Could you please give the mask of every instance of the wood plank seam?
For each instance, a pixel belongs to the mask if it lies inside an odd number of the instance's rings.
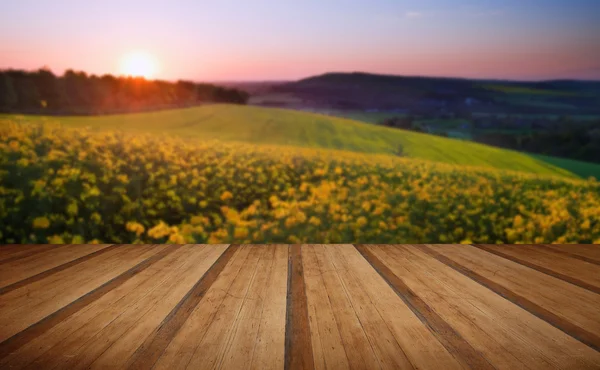
[[[44,252],[54,248],[68,247],[72,245],[68,244],[64,244],[66,245],[42,245],[43,247],[45,246],[49,248],[47,248],[35,250],[25,254],[18,256],[11,257],[0,261],[0,266],[6,264],[22,259],[36,255]]]
[[[334,262],[334,270],[338,278],[351,308],[354,312],[358,312],[352,300],[347,284],[340,275],[340,271],[344,271],[344,267],[338,267]],[[358,321],[370,347],[372,353],[376,354],[375,346],[372,340],[368,334],[367,336],[367,331],[361,319],[357,313],[356,315],[357,321]],[[380,310],[376,308],[377,313],[390,333],[394,333],[389,323],[382,319]],[[392,334],[395,340],[395,341],[407,362],[410,363],[410,361],[408,357],[402,348],[396,337]],[[379,368],[382,368],[382,364],[381,359],[376,356],[377,360],[379,363]],[[348,269],[346,271],[356,277],[356,275]],[[327,253],[331,258],[332,254],[328,248]],[[371,297],[368,297],[369,302],[373,304]]]
[[[229,245],[226,249],[206,272],[195,284],[146,339],[143,343],[134,353],[128,361],[126,368],[147,369],[152,368],[156,363],[167,347],[197,306],[233,256],[239,250],[239,245]]]
[[[582,261],[597,265],[600,265],[600,260],[597,260],[589,257],[583,256],[573,253],[567,251],[559,250],[555,249],[550,246],[541,244],[540,246],[544,247],[547,251],[567,256],[573,258],[578,259]]]
[[[234,325],[230,330],[226,339],[224,347],[225,349],[221,354],[221,356],[218,360],[218,364],[217,368],[222,370],[226,355],[230,347],[239,328],[239,322],[238,321],[244,307],[244,306],[249,299],[248,295],[254,283],[260,262],[261,259],[263,258],[264,250],[261,250],[259,256],[258,256],[256,265],[251,276],[246,290],[243,297],[241,297],[242,303],[239,307],[232,322]],[[258,246],[258,248],[266,248],[263,246]],[[258,297],[254,299],[262,300]],[[234,324],[238,323],[238,325]],[[251,358],[250,361],[251,364]]]
[[[547,322],[553,326],[597,351],[600,351],[600,337],[580,327],[529,300],[522,296],[485,277],[453,260],[424,245],[418,245],[420,250],[488,289],[529,312],[539,318]]]
[[[166,247],[161,251],[155,254],[134,266],[130,269],[115,277],[55,312],[51,314],[20,332],[14,335],[0,343],[0,360],[9,354],[46,332],[90,304],[96,301],[114,289],[123,284],[132,277],[143,271],[174,251],[181,247],[181,245],[171,245]]]
[[[314,361],[309,323],[308,304],[307,300],[302,261],[301,245],[291,245],[289,248],[288,267],[288,283],[286,309],[285,340],[285,370],[308,369],[314,369]]]
[[[358,244],[353,245],[365,259],[394,291],[410,309],[429,329],[438,340],[458,362],[466,368],[479,369],[496,369],[482,353],[477,350],[444,320],[424,301],[404,283],[404,281],[399,277],[364,245]]]
[[[520,264],[551,276],[577,286],[595,293],[600,294],[600,287],[593,285],[579,279],[554,271],[550,269],[528,261],[493,249],[486,245],[478,244],[471,245],[487,252],[504,258]]]
[[[0,288],[0,296],[17,289],[22,287],[33,283],[54,274],[62,271],[66,269],[77,265],[120,247],[121,245],[116,244],[91,253],[80,257],[68,262],[24,279],[4,287]]]

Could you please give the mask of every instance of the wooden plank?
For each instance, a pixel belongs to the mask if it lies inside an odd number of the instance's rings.
[[[591,347],[600,351],[600,300],[600,296],[590,292],[498,256],[490,256],[485,252],[469,246],[449,246],[432,245],[428,246],[419,246],[421,250],[454,269],[523,308],[561,330]]]
[[[321,279],[327,295],[333,309],[336,321],[346,352],[350,367],[354,369],[372,369],[381,367],[379,361],[372,344],[346,290],[346,288],[335,265],[331,253],[334,246],[320,245],[309,246],[313,251],[317,260]]]
[[[179,302],[167,315],[159,326],[155,328],[146,338],[146,339],[130,358],[127,367],[140,369],[151,368],[162,354],[175,335],[184,324],[198,304],[204,297],[219,275],[230,261],[233,255],[237,252],[238,246],[234,245],[230,245],[206,271],[196,283]]]
[[[242,245],[238,247],[228,263],[224,268],[205,295],[189,316],[185,323],[175,335],[154,365],[154,369],[182,369],[186,368],[192,357],[196,349],[204,337],[208,328],[211,324],[227,296],[232,285],[240,273],[242,268],[246,262],[250,253],[251,247]]]
[[[473,245],[476,247],[491,253],[521,264],[565,281],[596,293],[600,295],[600,266],[599,266],[573,258],[548,251],[543,248],[538,246],[518,245]]]
[[[563,254],[592,264],[600,265],[600,245],[565,245],[547,244],[542,246],[557,253]]]
[[[281,369],[285,367],[285,343],[287,303],[287,296],[289,249],[287,245],[275,245],[272,265],[268,279],[266,291],[263,300],[262,312],[252,358],[249,368],[258,370],[262,369],[269,370]]]
[[[384,369],[410,368],[425,369],[462,369],[461,365],[443,346],[428,327],[423,324],[419,319],[396,294],[388,284],[373,268],[352,245],[336,245],[327,247],[327,251],[342,282],[343,290],[347,295],[357,315],[373,349],[379,361],[379,366]]]
[[[243,303],[246,301],[249,289],[255,279],[259,260],[265,249],[259,246],[250,246],[250,251],[247,259],[241,268],[239,273],[227,292],[226,296],[207,329],[201,341],[194,351],[187,368],[196,369],[211,369],[218,368],[223,359],[228,344],[234,332],[234,324],[239,316]]]
[[[85,314],[72,316],[66,324],[70,326],[78,326],[77,330],[69,334],[55,330],[44,338],[43,347],[48,349],[25,368],[33,369],[42,367],[50,369],[65,368],[88,368],[101,352],[107,351],[112,344],[119,340],[124,330],[130,330],[131,324],[126,320],[136,315],[144,315],[153,305],[151,298],[165,285],[177,280],[179,270],[187,256],[181,250],[181,246],[152,266],[154,273],[154,279],[147,279],[143,285],[137,285],[138,291],[129,291],[126,298],[122,298],[108,307],[100,300],[91,305]],[[169,262],[167,274],[155,268],[163,266]],[[138,275],[124,284],[130,286],[133,282],[142,277]],[[197,257],[191,253],[191,259],[195,261]],[[62,340],[55,340],[60,332]]]
[[[313,352],[318,353],[320,361],[315,362],[315,369],[345,369],[350,368],[350,360],[347,355],[338,324],[336,320],[334,309],[326,290],[323,280],[322,272],[319,266],[313,245],[303,245],[301,251],[301,259],[304,271],[304,277],[306,288],[306,298],[309,315],[309,326],[304,330],[309,329]],[[295,337],[291,337],[292,346],[294,345]],[[293,295],[291,299],[293,300],[297,297]]]
[[[55,369],[90,368],[111,368],[115,363],[125,364],[132,355],[144,342],[148,336],[159,330],[161,323],[167,316],[203,277],[207,271],[224,252],[227,246],[208,246],[188,245],[183,247],[176,265],[168,271],[164,279],[157,284],[145,295],[126,310],[122,310],[111,322],[95,334],[81,339],[73,348],[66,348],[59,359],[54,361],[56,365]],[[53,361],[44,361],[43,366],[51,365]],[[55,359],[59,353],[52,351]]]
[[[0,360],[0,368],[8,367],[21,368],[28,366],[33,368],[48,367],[44,365],[55,360],[57,354],[64,354],[67,350],[74,351],[85,343],[87,338],[92,337],[139,300],[148,294],[166,279],[166,274],[177,267],[180,258],[185,257],[185,251],[178,245],[165,247],[159,252],[130,270],[109,282],[40,323],[33,326],[39,328],[41,324],[48,324],[45,331],[37,330],[33,335],[33,339],[26,343],[9,351],[9,354]]]
[[[495,368],[528,368],[535,369],[558,368],[597,368],[600,364],[600,353],[596,351],[516,305],[412,246],[374,246],[372,250],[383,262],[417,294],[445,321],[489,361]]]
[[[89,298],[89,294],[109,282],[130,270],[134,273],[133,267],[154,255],[164,247],[154,246],[124,246],[98,257],[5,294],[0,302],[0,354],[6,340],[18,334],[27,333],[27,337],[31,334],[29,327],[34,324],[46,328],[56,320],[53,315],[60,317],[73,312],[88,304],[90,300],[115,284],[109,285]],[[40,329],[31,330],[36,333]],[[123,277],[128,278],[129,274]]]
[[[68,246],[62,246],[42,244],[36,245],[4,245],[0,246],[0,266],[25,258],[44,252],[60,248],[61,247],[70,247]]]
[[[287,252],[287,247],[272,245],[270,246],[256,246],[263,250],[253,279],[251,283],[239,313],[233,325],[233,330],[222,361],[218,364],[218,368],[225,369],[237,369],[248,368],[263,369],[267,368],[280,369],[284,367],[285,340],[286,303],[285,299],[287,286],[287,257],[287,253],[278,255],[280,261],[276,261],[276,249]],[[270,338],[259,336],[260,327],[264,322],[268,324],[275,336],[275,342]],[[277,299],[280,303],[275,312],[276,316],[264,316],[270,313],[264,311],[269,303],[268,299]],[[275,288],[280,297],[267,296],[268,288],[270,284]],[[257,362],[253,361],[257,351],[263,355]],[[279,266],[274,264],[279,262]]]
[[[439,315],[418,295],[389,267],[369,248],[364,245],[356,245],[357,249],[363,256],[388,283],[405,303],[425,325],[427,325],[444,347],[467,368],[488,369],[494,368],[482,354],[478,351],[456,331]]]
[[[0,296],[6,293],[32,283],[43,279],[49,276],[103,254],[119,247],[119,245],[108,245],[90,245],[72,246],[68,248],[57,249],[57,251],[51,255],[45,254],[36,254],[30,258],[25,258],[3,267],[3,269],[0,273]]]

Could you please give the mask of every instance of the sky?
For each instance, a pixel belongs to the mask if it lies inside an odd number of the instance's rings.
[[[154,77],[169,80],[226,81],[293,80],[327,72],[345,72],[358,71],[384,74],[534,80],[567,78],[600,80],[600,0],[242,0],[174,0],[162,1],[114,0],[92,1],[70,0],[0,0],[0,68],[37,69],[45,65],[59,75],[69,68],[96,74],[121,74],[124,55],[138,50],[152,56],[158,66]]]

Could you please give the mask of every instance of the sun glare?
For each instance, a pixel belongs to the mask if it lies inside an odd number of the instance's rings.
[[[121,62],[121,73],[127,76],[138,77],[143,77],[147,79],[154,77],[157,71],[157,63],[154,57],[146,52],[136,51],[137,52],[132,52],[124,56]]]

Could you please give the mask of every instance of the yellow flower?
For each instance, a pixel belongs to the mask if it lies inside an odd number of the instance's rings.
[[[147,234],[152,238],[157,239],[163,238],[171,233],[171,231],[168,226],[164,222],[160,221],[156,226],[148,230]]]
[[[321,224],[321,220],[318,218],[314,216],[311,216],[309,220],[309,223],[315,226],[319,226]]]
[[[286,219],[285,223],[285,226],[288,228],[290,228],[296,224],[297,220],[294,216],[290,216]]]
[[[53,235],[48,238],[48,243],[51,244],[65,244],[65,243],[62,237],[58,235]]]
[[[20,146],[18,141],[14,140],[11,140],[9,144],[9,148],[14,151],[18,151]]]
[[[523,223],[523,217],[522,219],[521,215],[516,215],[514,218],[513,223],[514,227],[518,227],[522,225]]]
[[[234,231],[234,238],[238,240],[246,238],[249,234],[249,232],[247,228],[241,227],[237,227]]]
[[[126,229],[131,232],[133,232],[138,236],[140,236],[145,230],[144,226],[142,224],[135,222],[127,222],[126,225]]]
[[[77,215],[78,211],[78,207],[76,203],[70,203],[67,207],[67,213],[70,215]]]
[[[85,243],[85,239],[82,236],[76,235],[72,237],[71,244],[83,244]]]
[[[205,217],[201,216],[192,216],[190,220],[190,223],[193,225],[203,225],[205,221]]]
[[[98,224],[101,222],[102,218],[100,214],[96,212],[93,212],[90,217],[90,220],[95,223]]]
[[[221,194],[220,199],[223,201],[225,201],[229,199],[233,198],[233,194],[231,192],[227,191],[226,191]]]
[[[185,244],[185,238],[181,235],[177,233],[174,233],[169,236],[168,242],[174,244]]]
[[[33,220],[33,227],[36,228],[41,229],[45,229],[49,227],[50,225],[50,221],[45,217],[38,217]]]
[[[589,220],[585,220],[580,226],[582,230],[589,230],[590,228],[590,222]]]
[[[356,222],[356,225],[360,228],[366,225],[367,223],[367,219],[363,216],[362,216],[358,218]]]

